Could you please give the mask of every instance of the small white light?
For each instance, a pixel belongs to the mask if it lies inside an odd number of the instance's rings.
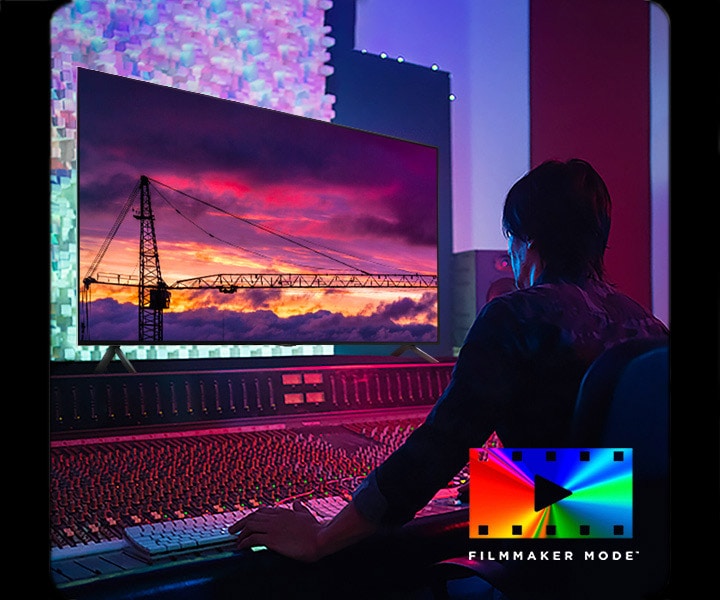
[[[382,59],[386,59],[388,57],[387,53],[383,52],[379,55]]]
[[[437,71],[439,68],[440,67],[436,64],[432,64],[431,67],[431,68],[433,71]]]
[[[452,94],[452,92],[449,96],[449,100],[452,101],[454,101],[456,98],[455,94]]]
[[[404,58],[401,56],[400,55],[397,59],[397,61],[401,63],[404,62]]]

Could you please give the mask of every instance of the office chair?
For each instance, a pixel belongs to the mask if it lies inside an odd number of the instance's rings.
[[[667,338],[628,340],[607,350],[594,361],[585,373],[578,391],[573,421],[570,447],[633,448],[633,536],[628,547],[638,551],[635,559],[612,566],[580,563],[531,568],[521,574],[499,562],[458,557],[434,564],[430,587],[436,600],[495,597],[477,595],[489,583],[508,600],[566,600],[612,598],[616,600],[658,600],[669,597],[669,534],[670,528],[669,467],[669,350]]]

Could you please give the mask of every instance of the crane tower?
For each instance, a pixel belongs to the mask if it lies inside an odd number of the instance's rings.
[[[153,214],[152,210],[148,177],[142,175],[140,181],[140,209],[134,216],[140,223],[140,253],[138,303],[139,310],[138,329],[139,340],[162,341],[163,337],[163,311],[170,305],[170,293],[167,286],[163,280],[161,274]]]

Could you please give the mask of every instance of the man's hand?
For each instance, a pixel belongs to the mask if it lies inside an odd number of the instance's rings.
[[[233,534],[238,533],[238,547],[243,549],[259,546],[264,546],[285,556],[305,562],[313,562],[321,558],[318,536],[322,526],[304,505],[297,500],[293,505],[292,510],[284,508],[261,508],[239,520],[228,528],[229,532]]]
[[[231,534],[238,533],[238,545],[243,549],[258,546],[264,546],[287,557],[306,562],[314,562],[373,534],[378,529],[377,525],[364,519],[356,509],[354,502],[349,502],[331,521],[321,524],[300,501],[295,501],[292,509],[276,508],[262,508],[244,517],[228,528]]]

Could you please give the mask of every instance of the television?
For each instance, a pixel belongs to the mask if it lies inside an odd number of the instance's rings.
[[[77,83],[78,247],[79,345],[166,344],[378,344],[411,345],[438,342],[438,148],[427,144],[95,70],[78,68]]]

